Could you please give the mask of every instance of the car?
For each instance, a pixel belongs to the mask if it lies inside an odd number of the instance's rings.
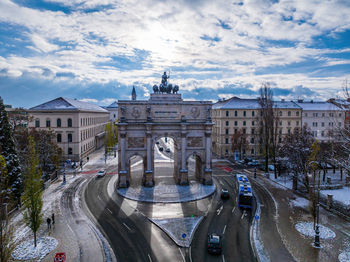
[[[156,141],[157,146],[159,143],[159,141]]]
[[[209,253],[212,254],[221,254],[222,250],[221,236],[215,233],[210,233],[212,234],[208,234],[208,244],[207,248]]]
[[[222,199],[226,199],[229,198],[230,194],[229,196],[229,191],[227,189],[223,188],[222,187],[221,193],[221,197]]]
[[[253,160],[247,163],[248,166],[252,166],[255,167],[259,165],[259,161],[255,160]]]
[[[167,153],[170,153],[170,149],[168,147],[166,150]]]
[[[98,170],[97,177],[102,177],[106,175],[106,171],[104,170],[100,170],[99,172]]]
[[[163,152],[163,147],[161,147],[160,146],[159,151]]]

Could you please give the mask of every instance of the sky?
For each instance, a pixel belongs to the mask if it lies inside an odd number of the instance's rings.
[[[255,98],[259,96],[259,88],[266,83],[273,89],[274,99],[303,99],[326,100],[332,97],[344,97],[343,88],[345,81],[350,78],[350,1],[310,0],[291,1],[261,0],[240,1],[184,0],[173,1],[137,0],[118,1],[108,0],[0,0],[0,94],[5,103],[17,107],[29,108],[61,96],[92,102],[104,106],[118,100],[130,99],[131,90],[134,85],[139,99],[148,99],[155,83],[159,85],[164,71],[170,74],[170,83],[178,85],[183,98],[187,100],[210,100],[214,102],[220,99],[235,96],[243,98]]]

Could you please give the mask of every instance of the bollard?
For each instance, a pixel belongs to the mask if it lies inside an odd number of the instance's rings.
[[[327,177],[327,184],[331,184],[331,177]]]
[[[269,173],[265,173],[265,177],[269,179],[270,178],[270,174]]]
[[[327,194],[327,209],[330,210],[332,208],[333,204],[333,195],[331,194]]]

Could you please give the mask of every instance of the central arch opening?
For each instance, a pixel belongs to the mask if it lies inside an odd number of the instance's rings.
[[[155,184],[158,185],[162,184],[167,185],[171,185],[175,184],[174,177],[176,171],[177,165],[177,147],[174,139],[170,137],[165,136],[159,138],[155,141],[154,148],[154,176]]]

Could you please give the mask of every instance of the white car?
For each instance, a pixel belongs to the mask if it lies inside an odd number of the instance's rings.
[[[99,172],[98,170],[97,177],[102,177],[106,175],[106,171],[104,170],[100,170]]]

